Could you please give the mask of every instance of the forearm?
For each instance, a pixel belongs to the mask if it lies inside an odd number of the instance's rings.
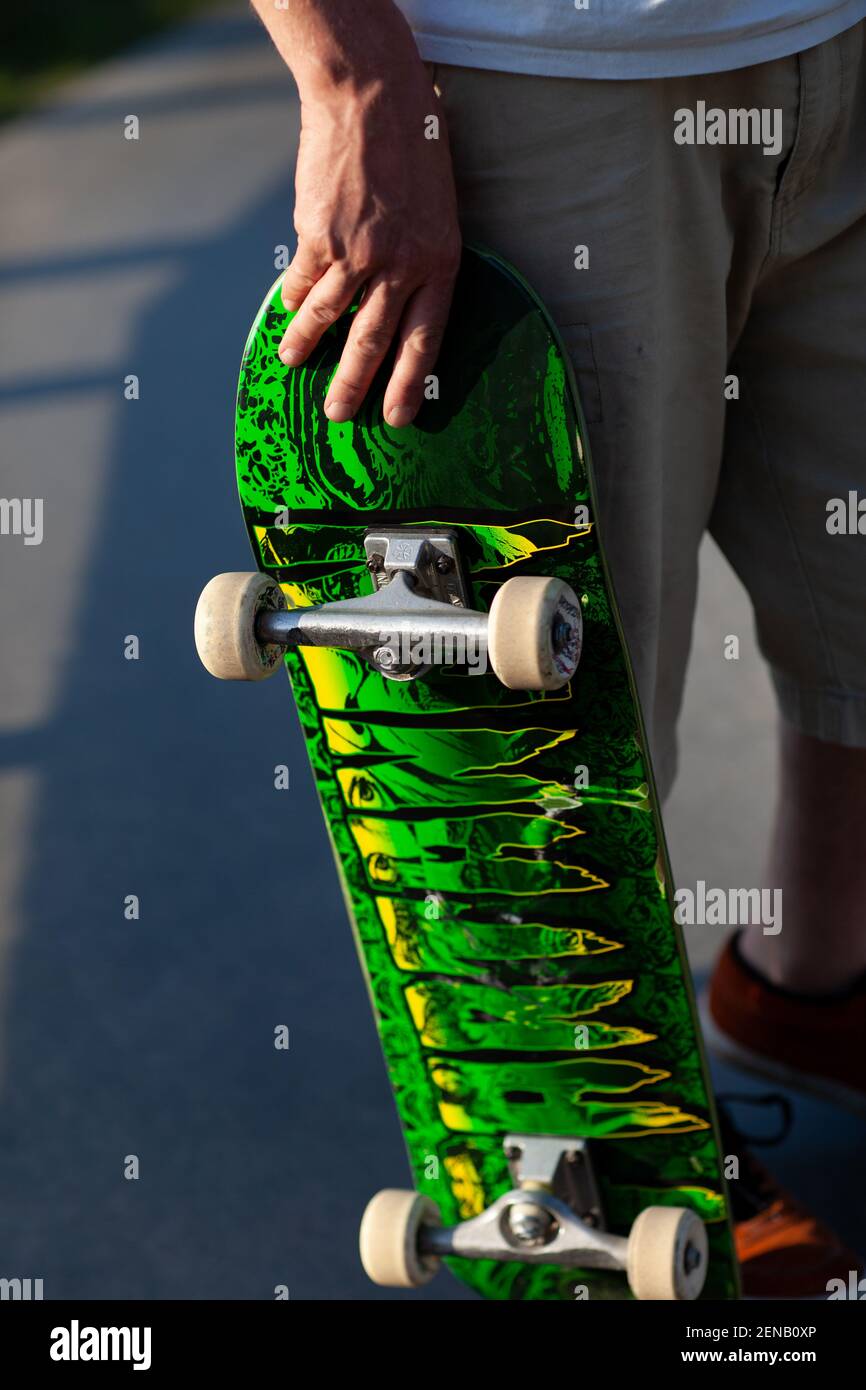
[[[296,81],[301,99],[302,118],[295,176],[297,250],[282,279],[282,303],[293,313],[279,346],[280,360],[289,367],[305,361],[326,330],[363,294],[362,302],[353,316],[338,370],[330,383],[324,409],[331,420],[346,421],[354,415],[391,348],[395,348],[382,407],[385,420],[395,429],[409,424],[422,404],[427,377],[436,361],[460,260],[461,244],[454,183],[443,111],[410,29],[392,0],[289,0],[285,8],[271,0],[251,0]]]
[[[315,99],[341,88],[365,88],[414,76],[422,65],[413,36],[404,18],[391,0],[289,0],[287,8],[277,8],[273,0],[252,0],[253,5],[282,57],[295,78],[302,100]]]

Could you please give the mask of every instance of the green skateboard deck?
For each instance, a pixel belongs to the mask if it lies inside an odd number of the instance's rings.
[[[703,1298],[737,1297],[737,1280],[714,1115],[681,933],[673,918],[671,880],[644,733],[600,543],[584,425],[569,364],[544,308],[518,274],[489,253],[466,251],[435,379],[413,427],[395,431],[382,422],[383,371],[354,422],[331,424],[321,408],[352,318],[344,315],[300,369],[284,368],[276,352],[289,318],[275,285],[251,329],[241,369],[236,420],[236,465],[241,503],[257,567],[278,581],[290,606],[303,607],[372,592],[363,537],[369,527],[449,527],[457,534],[475,608],[485,611],[502,581],[521,574],[561,577],[579,595],[585,632],[577,676],[560,691],[507,690],[495,677],[439,668],[417,681],[388,680],[354,652],[303,646],[285,656],[295,700],[369,990],[416,1188],[435,1202],[448,1226],[476,1215],[514,1186],[502,1146],[506,1133],[588,1139],[608,1229],[625,1235],[644,1206],[690,1207],[706,1222],[711,1257]],[[622,1272],[453,1258],[452,1272],[486,1298],[521,1299],[628,1298]]]

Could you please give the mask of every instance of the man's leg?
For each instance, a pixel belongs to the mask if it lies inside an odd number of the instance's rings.
[[[735,73],[671,83],[572,83],[447,68],[437,73],[452,136],[464,232],[512,259],[549,303],[571,351],[585,408],[599,489],[604,533],[662,788],[669,786],[674,770],[674,730],[688,650],[696,584],[698,546],[713,504],[718,479],[725,373],[731,349],[741,335],[766,252],[778,184],[791,149],[800,89],[797,59]],[[856,1266],[856,1258],[830,1230],[783,1193],[751,1161],[728,1129],[728,1141],[740,1155],[740,1181],[734,1185],[736,1236],[747,1291],[767,1296],[819,1296],[830,1278]],[[674,112],[699,100],[727,109],[769,106],[783,111],[785,139],[776,159],[750,148],[677,148],[672,139]],[[587,246],[588,265],[575,250]]]
[[[697,552],[714,502],[722,454],[725,413],[724,378],[730,351],[742,328],[766,249],[776,185],[793,137],[799,88],[795,58],[738,72],[658,82],[582,82],[447,67],[434,69],[449,125],[463,234],[506,256],[524,273],[551,309],[575,365],[598,482],[601,522],[662,794],[672,783],[675,767],[675,728],[689,648],[697,581]],[[777,155],[768,158],[759,146],[680,146],[673,140],[677,111],[701,101],[727,109],[767,104],[784,110],[786,139]]]
[[[796,146],[779,185],[768,249],[748,319],[731,361],[741,386],[740,400],[729,405],[725,455],[711,529],[753,598],[760,645],[770,664],[782,711],[780,785],[768,880],[782,891],[782,930],[771,936],[754,924],[739,937],[739,957],[775,985],[812,996],[846,988],[866,972],[866,622],[866,161],[866,26],[861,25],[799,57],[803,99]],[[830,514],[835,501],[843,523],[837,532]],[[865,499],[862,520],[856,512],[856,499]]]
[[[778,935],[766,935],[758,923],[745,928],[738,947],[745,960],[774,984],[807,995],[841,990],[866,972],[866,853],[863,846],[866,827],[866,750],[825,742],[797,731],[783,720],[780,727],[780,774],[777,807],[767,880],[782,891],[783,929]]]

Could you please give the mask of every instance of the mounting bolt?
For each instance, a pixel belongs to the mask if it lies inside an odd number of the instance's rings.
[[[389,668],[395,664],[396,655],[392,649],[386,647],[382,647],[375,650],[373,654],[374,661],[379,667]]]
[[[684,1266],[687,1273],[691,1273],[702,1264],[703,1260],[702,1254],[691,1241],[689,1241],[684,1252],[683,1259]]]
[[[539,1203],[532,1201],[513,1203],[508,1209],[506,1218],[509,1230],[515,1242],[525,1247],[536,1247],[548,1244],[557,1233],[557,1224],[551,1213]]]
[[[552,629],[552,641],[554,650],[556,653],[563,651],[572,639],[572,628],[570,624],[564,621],[561,617],[557,616],[554,621]]]
[[[366,568],[372,573],[377,573],[382,570],[384,563],[384,558],[381,554],[373,552],[366,561]]]

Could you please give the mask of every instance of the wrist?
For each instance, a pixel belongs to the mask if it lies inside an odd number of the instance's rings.
[[[360,97],[371,90],[418,84],[428,80],[410,28],[392,0],[290,0],[289,9],[276,9],[273,0],[253,0],[254,6],[296,82],[302,101],[325,103],[332,97],[342,100],[355,93]]]

